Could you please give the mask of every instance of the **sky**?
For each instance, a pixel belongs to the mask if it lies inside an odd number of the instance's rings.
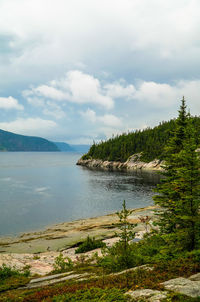
[[[110,138],[114,135],[147,127],[152,127],[163,121],[176,117],[180,102],[184,94],[189,109],[192,115],[200,115],[200,20],[199,16],[200,8],[200,0],[63,0],[0,0],[0,129],[26,135],[45,137],[50,140],[67,142],[73,144],[89,144]]]

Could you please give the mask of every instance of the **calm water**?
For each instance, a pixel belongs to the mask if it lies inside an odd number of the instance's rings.
[[[156,174],[146,173],[134,173],[130,174],[118,172],[108,172],[89,170],[83,167],[74,165],[81,154],[57,153],[47,153],[21,152],[11,153],[0,153],[0,235],[6,235],[33,230],[40,229],[50,224],[84,218],[102,215],[120,210],[123,200],[126,200],[128,208],[134,208],[146,206],[153,204],[152,197],[152,189],[159,178]]]

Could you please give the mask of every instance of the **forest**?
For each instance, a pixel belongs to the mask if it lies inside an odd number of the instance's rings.
[[[99,143],[94,142],[90,149],[88,153],[83,156],[82,159],[90,159],[88,158],[96,159],[125,162],[130,156],[136,153],[142,153],[141,160],[145,162],[150,162],[156,158],[162,160],[164,157],[164,148],[167,142],[172,135],[173,137],[173,131],[175,127],[176,119],[172,119],[169,121],[161,122],[159,125],[153,128],[147,128],[143,130],[138,130],[113,137],[106,141],[102,141]],[[200,134],[200,117],[194,116],[192,118],[192,122],[197,134],[197,145],[199,144]]]

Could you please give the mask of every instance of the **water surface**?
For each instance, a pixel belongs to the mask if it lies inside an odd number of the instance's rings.
[[[0,235],[9,235],[27,231],[40,229],[50,224],[66,221],[103,215],[120,210],[123,200],[126,200],[128,208],[135,208],[147,206],[153,204],[152,197],[152,189],[155,184],[159,180],[159,176],[154,173],[129,173],[90,170],[80,166],[76,166],[76,161],[80,158],[80,154],[53,152],[0,152]]]

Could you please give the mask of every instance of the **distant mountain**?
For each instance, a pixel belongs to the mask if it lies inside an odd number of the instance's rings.
[[[83,145],[70,145],[76,152],[85,153],[87,153],[89,150],[91,146],[92,145],[85,145],[81,144]]]
[[[54,143],[47,140],[43,138],[30,136],[26,136],[13,133],[2,130],[0,130],[0,151],[60,151],[58,148]]]
[[[84,144],[80,145],[72,145],[67,143],[61,142],[52,142],[58,147],[59,151],[64,152],[70,152],[87,153],[89,151],[90,147],[90,145],[82,145]]]
[[[75,149],[73,147],[66,143],[62,142],[54,142],[54,143],[58,148],[60,151],[65,152],[75,152]]]

